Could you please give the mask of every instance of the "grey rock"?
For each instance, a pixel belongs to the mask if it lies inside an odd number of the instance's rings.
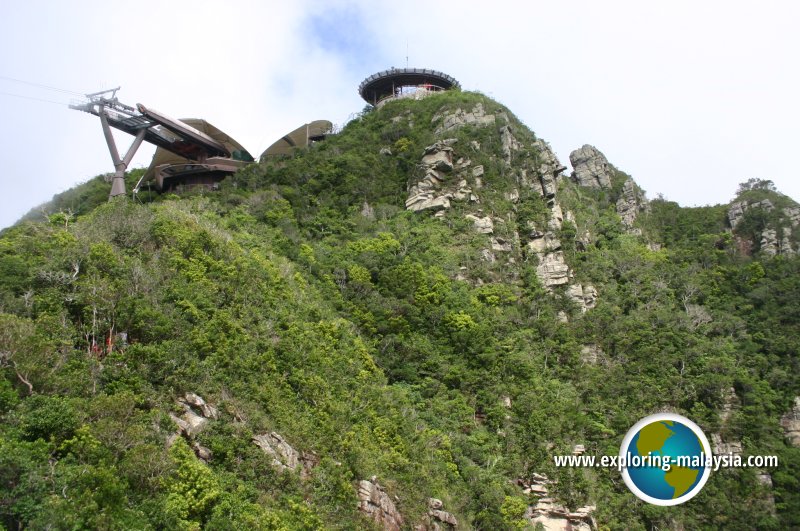
[[[203,398],[196,394],[188,391],[183,398],[178,400],[183,406],[197,410],[199,410],[203,417],[211,419],[218,419],[218,412],[215,407],[205,402]]]
[[[621,219],[623,224],[628,228],[632,227],[638,213],[645,211],[648,207],[648,203],[644,195],[635,184],[632,179],[627,179],[624,184],[622,189],[622,193],[616,204],[616,210]]]
[[[272,432],[253,436],[252,441],[267,455],[272,458],[272,466],[281,471],[289,470],[293,471],[297,469],[300,461],[300,454],[290,445],[277,432]]]
[[[468,213],[465,217],[473,222],[474,227],[477,232],[484,234],[492,234],[494,230],[494,225],[491,217],[487,216],[482,218]]]
[[[374,208],[365,200],[362,206],[361,212],[360,213],[362,217],[369,219],[374,220],[375,218]]]
[[[581,358],[582,362],[586,364],[593,365],[597,364],[600,359],[604,356],[604,352],[602,350],[598,345],[594,344],[589,344],[591,345],[586,345],[581,348]]]
[[[532,238],[528,243],[528,249],[533,252],[538,253],[545,253],[560,250],[562,245],[560,241],[553,232],[549,231],[545,233],[535,233]]]
[[[796,227],[800,226],[800,207],[788,207],[783,210],[784,214],[787,218],[793,227]]]
[[[549,144],[538,138],[533,144],[538,153],[538,162],[537,171],[543,197],[551,198],[555,196],[557,189],[557,180],[566,167],[562,165],[551,148]]]
[[[747,207],[747,203],[743,201],[735,202],[730,205],[727,214],[728,220],[731,227],[734,230],[744,217],[744,213]]]
[[[573,178],[579,185],[594,188],[610,188],[613,174],[613,169],[604,155],[594,147],[590,145],[585,145],[569,154],[570,162],[573,167]]]
[[[712,446],[712,449],[715,455],[730,454],[737,455],[741,455],[743,451],[743,446],[741,441],[733,440],[728,441],[724,440],[720,434],[716,433],[712,433],[710,442]]]
[[[797,254],[793,247],[791,241],[789,237],[789,229],[785,227],[783,237],[780,244],[780,254],[785,255],[792,255]]]
[[[184,411],[180,417],[170,413],[171,418],[178,426],[179,432],[189,438],[193,437],[205,429],[210,419],[218,419],[218,411],[216,407],[208,403],[200,396],[192,392],[188,392],[182,397],[177,400],[178,405],[182,407]]]
[[[557,251],[543,256],[537,268],[537,274],[544,286],[549,288],[555,286],[567,284],[569,281],[570,271],[568,266],[565,262],[563,252]]]
[[[429,515],[434,519],[449,526],[452,529],[457,528],[458,522],[455,516],[448,512],[443,510],[433,509],[429,511]]]
[[[501,146],[506,164],[510,166],[512,158],[512,153],[520,149],[521,145],[514,136],[509,125],[506,125],[500,128],[501,140]]]
[[[180,418],[170,413],[170,417],[179,428],[179,432],[189,437],[193,437],[200,432],[206,427],[208,420],[198,415],[191,411],[186,411]]]
[[[727,424],[733,414],[740,406],[740,402],[733,387],[730,387],[723,390],[722,395],[722,406],[719,415],[721,421],[723,425]]]
[[[494,125],[496,121],[495,115],[486,113],[482,103],[477,103],[471,111],[464,111],[460,108],[450,112],[437,113],[432,119],[432,123],[439,121],[442,123],[435,129],[434,134],[438,136],[444,133],[452,131],[466,125],[472,125],[480,127]]]
[[[774,210],[774,206],[768,198],[760,201],[749,203],[745,201],[734,202],[729,206],[728,213],[729,224],[734,230],[744,217],[745,211],[752,209],[763,209],[769,212]]]
[[[448,209],[451,205],[448,197],[443,196],[435,197],[429,197],[415,196],[415,197],[406,201],[406,206],[408,210],[417,211],[428,210],[439,211]]]
[[[209,462],[212,458],[212,454],[211,450],[195,442],[192,447],[197,457],[205,462]]]
[[[553,203],[551,210],[551,215],[550,219],[548,223],[548,228],[553,231],[556,231],[561,229],[564,217],[561,207],[558,203]]]
[[[574,302],[576,303],[582,312],[586,312],[587,310],[595,307],[598,294],[596,289],[592,285],[583,286],[580,284],[569,285],[566,291],[566,295]]]
[[[779,243],[777,237],[777,232],[773,229],[764,229],[761,234],[761,239],[760,244],[761,248],[761,252],[768,256],[776,256],[780,251]]]
[[[491,247],[493,251],[500,252],[512,252],[512,244],[500,237],[495,237],[497,238],[492,238],[491,243]]]
[[[382,155],[387,156],[391,156],[392,154],[392,152],[390,148],[388,147],[384,147],[380,149],[379,154]]]
[[[584,287],[584,306],[587,310],[592,309],[596,306],[599,293],[593,285],[588,285]]]
[[[571,511],[564,506],[556,503],[554,499],[547,497],[548,487],[552,482],[546,479],[542,481],[538,481],[531,485],[526,485],[524,491],[540,496],[534,505],[529,506],[526,515],[534,527],[540,525],[547,531],[590,531],[598,528],[592,515],[596,510],[596,506],[590,505]],[[576,445],[575,449],[580,450],[583,445]]]
[[[427,147],[422,158],[422,164],[437,171],[439,171],[447,173],[453,171],[453,149],[442,142],[437,142],[436,144]]]
[[[792,446],[800,447],[800,396],[796,397],[795,398],[792,409],[781,418],[781,426],[783,427],[786,438]]]
[[[359,481],[357,492],[358,502],[358,509],[374,521],[386,531],[400,531],[404,523],[404,519],[397,509],[394,503],[382,486],[377,483],[374,477],[370,480],[363,480]]]

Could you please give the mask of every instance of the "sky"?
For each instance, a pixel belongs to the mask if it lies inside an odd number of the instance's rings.
[[[800,200],[800,173],[792,161],[800,142],[800,31],[800,2],[765,0],[757,2],[703,0],[659,2],[608,0],[516,1],[425,1],[379,2],[362,0],[216,1],[27,0],[4,3],[0,28],[0,229],[61,192],[113,168],[97,117],[69,109],[66,104],[84,94],[121,86],[118,96],[124,104],[142,103],[173,117],[202,117],[239,141],[255,156],[291,129],[318,118],[343,124],[365,106],[357,92],[359,82],[376,71],[403,66],[438,69],[458,79],[465,90],[477,90],[501,102],[550,145],[566,166],[571,151],[587,143],[600,149],[615,166],[631,175],[650,197],[661,195],[686,207],[729,202],[740,183],[754,177],[772,180],[781,192]],[[144,144],[130,168],[147,166],[155,149]],[[119,132],[116,142],[123,153],[133,138]]]

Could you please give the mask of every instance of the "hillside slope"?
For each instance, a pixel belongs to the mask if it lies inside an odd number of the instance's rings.
[[[341,133],[294,156],[247,167],[214,192],[196,191],[105,203],[94,181],[59,198],[47,224],[26,221],[2,233],[0,245],[0,520],[9,528],[207,529],[430,528],[522,529],[533,521],[572,528],[785,528],[800,525],[798,419],[800,324],[797,204],[762,181],[748,182],[732,205],[686,209],[662,199],[647,201],[638,186],[589,145],[571,154],[572,176],[543,142],[501,105],[479,94],[450,92],[423,99],[392,102],[349,123]],[[628,491],[616,470],[555,468],[552,457],[582,446],[589,455],[617,454],[624,433],[641,418],[656,411],[679,411],[699,424],[720,450],[780,456],[779,468],[717,471],[694,501],[671,509],[645,505]]]

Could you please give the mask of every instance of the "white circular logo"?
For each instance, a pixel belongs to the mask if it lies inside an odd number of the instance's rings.
[[[630,490],[643,501],[660,506],[671,506],[686,502],[702,490],[709,477],[712,464],[711,447],[704,433],[695,423],[683,416],[672,413],[659,413],[642,418],[626,433],[620,448],[620,458],[623,479]]]

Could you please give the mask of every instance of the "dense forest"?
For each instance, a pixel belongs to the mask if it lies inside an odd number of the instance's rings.
[[[800,527],[800,454],[781,425],[800,392],[800,275],[798,205],[764,180],[747,181],[731,204],[686,209],[661,197],[648,201],[627,174],[609,165],[606,179],[591,187],[561,167],[546,144],[500,104],[480,94],[453,91],[366,109],[340,132],[293,155],[250,165],[213,189],[196,188],[107,200],[108,186],[100,177],[66,192],[0,234],[0,522],[8,529],[431,529],[523,529],[562,525],[577,529],[787,529]],[[552,456],[583,446],[589,455],[617,454],[624,433],[642,417],[661,410],[684,414],[718,443],[743,455],[778,455],[780,466],[769,469],[725,469],[713,473],[702,493],[676,508],[647,505],[631,494],[615,469],[555,468]],[[542,489],[554,505],[581,512],[571,520],[543,507]],[[128,174],[129,188],[142,174],[138,169]]]

